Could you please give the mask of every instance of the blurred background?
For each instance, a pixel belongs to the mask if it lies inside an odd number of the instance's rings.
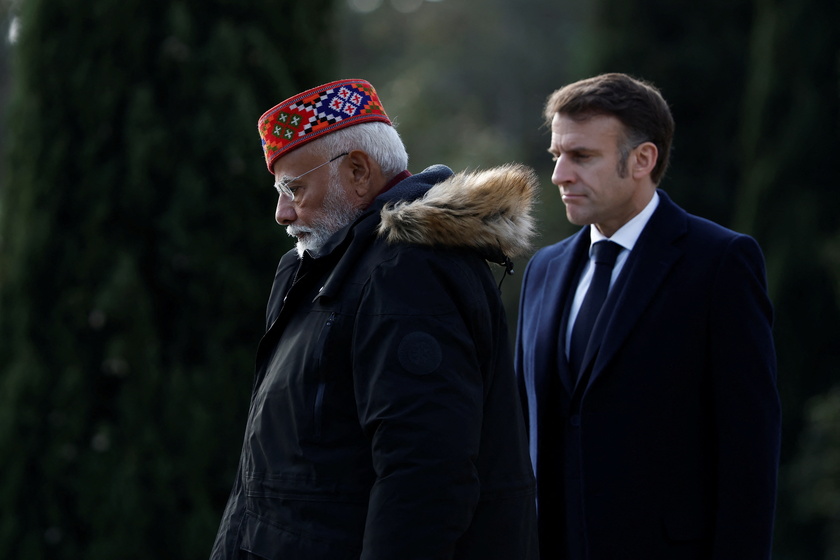
[[[541,108],[549,92],[571,81],[606,71],[624,71],[656,83],[672,107],[677,124],[672,166],[661,186],[685,209],[756,237],[766,253],[770,294],[775,304],[780,389],[784,410],[783,459],[774,554],[775,560],[840,560],[840,192],[836,175],[840,134],[840,5],[834,0],[517,0],[0,0],[0,391],[0,557],[29,559],[206,559],[235,473],[267,298],[277,260],[292,242],[273,221],[275,194],[262,159],[255,121],[263,111],[296,92],[342,77],[372,80],[408,146],[413,173],[438,162],[460,171],[519,161],[535,167],[542,183],[538,212],[541,247],[572,233],[550,175],[549,133],[542,125]],[[502,285],[512,324],[516,321],[518,275]]]

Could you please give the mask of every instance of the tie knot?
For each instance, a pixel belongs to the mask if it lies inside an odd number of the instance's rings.
[[[611,267],[613,266],[619,253],[622,248],[619,244],[609,241],[599,241],[592,246],[593,257],[595,264],[605,264]]]

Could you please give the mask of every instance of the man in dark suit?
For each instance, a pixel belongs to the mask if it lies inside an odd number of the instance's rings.
[[[554,560],[767,559],[770,555],[780,441],[780,415],[771,317],[762,252],[753,239],[687,213],[657,188],[667,166],[674,125],[668,105],[654,86],[622,74],[607,74],[568,85],[550,95],[544,114],[552,130],[550,151],[556,163],[551,181],[559,187],[569,221],[583,227],[577,234],[537,252],[526,269],[521,296],[516,361],[529,429],[532,461],[537,476],[541,558]]]

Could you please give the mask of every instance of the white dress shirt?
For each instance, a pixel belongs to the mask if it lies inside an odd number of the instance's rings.
[[[615,232],[611,237],[607,238],[593,224],[590,228],[590,238],[589,259],[581,275],[571,306],[565,340],[565,350],[568,357],[572,328],[594,274],[594,267],[592,261],[592,247],[597,241],[608,240],[620,245],[622,249],[617,256],[610,280],[611,289],[622,268],[643,230],[659,203],[658,193],[654,190],[654,195],[644,209]]]

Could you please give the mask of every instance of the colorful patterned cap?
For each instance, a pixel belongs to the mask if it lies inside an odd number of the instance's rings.
[[[393,125],[384,110],[372,85],[364,79],[336,81],[308,90],[282,102],[263,114],[258,121],[258,128],[267,165],[269,172],[273,173],[273,164],[281,156],[319,137],[345,127],[366,122],[377,121]]]

